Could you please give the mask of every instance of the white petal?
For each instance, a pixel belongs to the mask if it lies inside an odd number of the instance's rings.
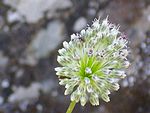
[[[68,49],[69,47],[69,46],[68,42],[64,41],[63,44],[64,48]]]
[[[59,54],[63,55],[66,51],[67,50],[63,48],[58,50]]]
[[[55,71],[62,71],[62,67],[57,67],[56,66]]]

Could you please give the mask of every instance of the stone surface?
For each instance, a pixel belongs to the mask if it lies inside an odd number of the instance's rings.
[[[46,29],[43,29],[38,32],[34,37],[30,44],[29,45],[27,49],[27,63],[35,64],[37,63],[36,59],[43,58],[49,55],[51,51],[52,52],[62,41],[63,39],[64,41],[64,28],[65,30],[63,23],[59,22],[61,21],[55,20],[57,21],[53,21],[49,23]]]
[[[8,63],[9,60],[8,57],[4,56],[1,50],[0,53],[0,69],[5,68]]]
[[[4,0],[4,3],[11,6],[12,8],[16,9],[16,13],[19,13],[17,14],[21,16],[26,18],[24,19],[29,23],[35,23],[37,22],[44,17],[44,13],[47,12],[52,13],[56,11],[58,9],[65,9],[72,6],[72,4],[70,0],[59,0],[61,1],[53,0],[47,0],[46,2],[42,0]],[[8,17],[10,17],[9,15]],[[20,16],[19,18],[21,18]]]
[[[79,17],[81,18],[78,18],[74,24],[73,28],[75,32],[77,32],[84,28],[86,26],[87,22],[87,20],[83,17]]]
[[[21,86],[17,88],[14,88],[14,93],[9,96],[8,101],[11,102],[20,102],[20,101],[32,99],[37,98],[38,98],[40,94],[39,90],[40,91],[42,87],[41,88],[41,84],[37,83],[32,83],[29,87],[25,88],[27,87],[21,87]]]
[[[18,14],[20,13],[9,11],[7,14],[7,21],[10,23],[12,23],[16,21],[23,21],[23,18]]]

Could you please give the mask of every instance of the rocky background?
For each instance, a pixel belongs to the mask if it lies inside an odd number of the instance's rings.
[[[69,96],[63,96],[64,88],[59,86],[57,77],[55,74],[54,68],[59,65],[56,63],[57,50],[62,47],[62,41],[66,40],[70,40],[70,35],[75,32],[78,32],[88,24],[90,25],[92,21],[95,17],[105,18],[108,14],[111,22],[121,25],[120,29],[127,35],[129,41],[130,53],[129,58],[131,65],[127,72],[127,77],[122,81],[120,81],[121,87],[119,91],[111,94],[111,101],[108,103],[101,101],[100,106],[93,107],[89,104],[82,108],[78,103],[73,113],[150,113],[150,0],[0,0],[0,113],[65,113],[70,101]]]

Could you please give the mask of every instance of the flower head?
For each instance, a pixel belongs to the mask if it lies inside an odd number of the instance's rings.
[[[110,101],[109,96],[107,96],[111,93],[109,92],[114,91],[119,89],[118,80],[125,77],[126,75],[123,69],[128,67],[129,66],[129,62],[127,61],[127,57],[128,53],[127,46],[128,41],[126,39],[121,33],[119,30],[119,26],[115,26],[114,24],[109,23],[107,18],[102,21],[98,20],[100,19],[95,19],[91,27],[87,27],[87,28],[82,30],[79,34],[75,34],[71,35],[71,41],[68,42],[64,41],[63,44],[64,48],[63,48],[58,51],[59,53],[57,60],[62,67],[58,67],[54,69],[56,70],[60,81],[59,84],[61,85],[65,85],[66,90],[65,91],[65,95],[71,94],[71,101],[81,102],[81,105],[84,106],[88,100],[93,105],[99,105],[99,98],[100,98],[107,102]]]

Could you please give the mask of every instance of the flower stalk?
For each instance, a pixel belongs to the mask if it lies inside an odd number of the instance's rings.
[[[75,101],[71,101],[71,102],[68,108],[66,113],[72,113],[73,110],[76,104],[76,102]]]

